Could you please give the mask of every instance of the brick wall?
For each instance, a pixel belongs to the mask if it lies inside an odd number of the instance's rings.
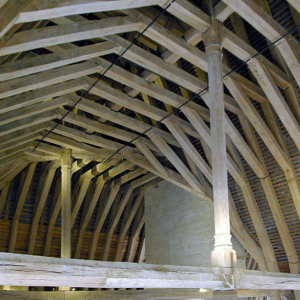
[[[213,209],[207,201],[203,200],[192,194],[166,181],[162,181],[157,186],[147,189],[145,193],[145,201],[146,261],[147,263],[180,265],[201,266],[210,266],[210,257],[214,242],[213,238],[214,234],[213,213]],[[242,256],[244,251],[234,238],[232,240],[238,256]],[[244,259],[239,260],[239,267],[244,267]]]

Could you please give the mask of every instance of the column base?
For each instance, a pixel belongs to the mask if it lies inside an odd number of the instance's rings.
[[[233,267],[237,260],[236,251],[234,250],[233,249],[231,245],[224,245],[220,246],[215,246],[215,247],[211,254],[211,266],[214,267],[225,268],[229,268]]]

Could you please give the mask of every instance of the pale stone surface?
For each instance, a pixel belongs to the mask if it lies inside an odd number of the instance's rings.
[[[214,243],[214,230],[213,209],[207,201],[203,200],[192,194],[168,182],[163,181],[156,186],[149,188],[145,191],[145,204],[146,246],[146,262],[149,263],[178,265],[197,266],[211,266],[211,253]],[[232,239],[233,247],[237,252],[237,256],[244,256],[245,252],[233,236]],[[238,260],[238,268],[245,268],[244,257]]]

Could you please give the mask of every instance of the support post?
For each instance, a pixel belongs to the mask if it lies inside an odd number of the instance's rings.
[[[221,25],[222,24],[217,21],[213,19],[211,28],[204,33],[204,40],[206,47],[208,66],[209,93],[210,101],[211,127],[212,153],[213,194],[214,208],[215,241],[214,250],[212,251],[211,260],[212,267],[230,268],[236,260],[236,254],[232,247],[230,229],[228,188],[227,169],[226,141],[225,132],[225,122],[224,99],[222,67]]]
[[[61,240],[61,258],[71,258],[71,169],[72,165],[71,150],[65,149],[61,157],[61,169],[62,175],[61,173],[62,179],[61,195],[62,209],[62,217]]]
[[[71,170],[72,166],[71,149],[64,149],[64,153],[61,156],[61,179],[62,177],[61,184],[62,182],[61,191],[61,212],[62,216],[61,233],[61,258],[71,258]],[[59,290],[70,290],[70,287],[60,287]]]

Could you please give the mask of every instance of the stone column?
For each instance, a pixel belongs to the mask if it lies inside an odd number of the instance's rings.
[[[231,267],[236,260],[236,255],[232,247],[230,231],[229,206],[228,191],[227,166],[226,142],[225,131],[225,120],[224,101],[223,80],[222,67],[221,24],[214,19],[211,27],[204,35],[204,40],[206,47],[208,66],[208,81],[210,104],[212,151],[213,194],[214,206],[215,243],[211,258],[212,267]]]
[[[61,238],[61,258],[71,258],[71,164],[72,166],[71,150],[65,149],[61,157],[61,170],[62,181],[61,191],[62,217]]]

